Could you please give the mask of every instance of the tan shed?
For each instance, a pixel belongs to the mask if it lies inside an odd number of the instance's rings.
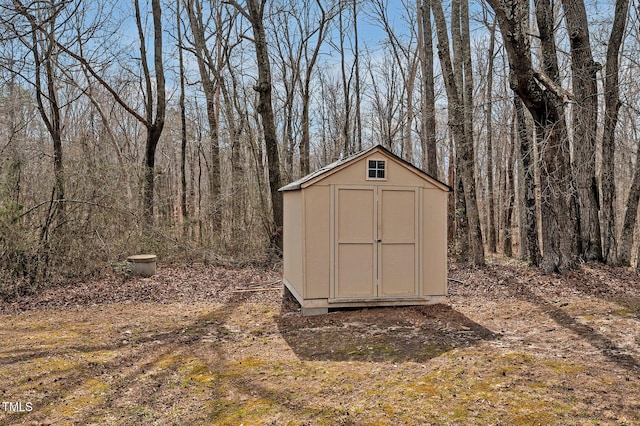
[[[447,292],[447,197],[449,187],[394,154],[382,146],[378,145],[331,164],[282,188],[284,204],[284,284],[301,305],[303,316],[327,313],[329,308],[376,306],[419,305],[441,302]]]

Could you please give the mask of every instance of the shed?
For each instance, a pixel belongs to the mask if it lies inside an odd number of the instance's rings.
[[[335,162],[283,187],[284,227],[283,232],[284,284],[301,305],[303,315],[327,314],[329,308],[412,305],[421,305],[441,302],[447,293],[447,198],[449,187],[381,146],[377,145]]]

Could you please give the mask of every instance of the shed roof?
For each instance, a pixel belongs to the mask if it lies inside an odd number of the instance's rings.
[[[396,161],[400,163],[419,176],[445,191],[452,191],[449,186],[415,166],[409,162],[396,155],[382,145],[375,145],[329,164],[303,177],[280,188],[279,191],[286,191],[299,190],[329,176],[361,158],[375,151],[381,152]]]

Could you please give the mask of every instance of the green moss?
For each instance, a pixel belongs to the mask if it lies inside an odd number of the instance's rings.
[[[634,313],[630,310],[625,308],[621,308],[610,312],[611,315],[624,317],[628,317],[632,315]]]
[[[190,373],[186,377],[186,379],[200,383],[206,383],[213,382],[219,379],[219,375],[213,374],[210,370],[209,366],[201,362],[193,361]]]
[[[72,394],[65,396],[65,403],[52,408],[52,416],[72,417],[84,412],[90,412],[103,404],[107,390],[109,389],[109,384],[97,379],[89,379],[76,388]]]
[[[253,399],[244,401],[224,400],[219,400],[211,402],[208,406],[209,411],[208,418],[216,424],[221,426],[226,425],[253,424],[262,424],[265,418],[278,412],[278,404],[265,399]]]

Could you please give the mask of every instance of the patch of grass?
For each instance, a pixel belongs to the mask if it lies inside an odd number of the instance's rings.
[[[239,401],[220,400],[211,402],[207,408],[209,412],[208,419],[218,425],[256,424],[262,423],[264,419],[278,412],[278,404],[273,401],[262,399],[251,399],[253,400]]]
[[[67,418],[76,416],[82,413],[90,412],[97,407],[101,406],[104,401],[106,392],[109,388],[109,384],[97,379],[88,379],[70,393],[65,396],[64,404],[52,408],[51,415],[55,417],[60,417]]]
[[[633,313],[630,309],[624,308],[619,308],[621,309],[614,310],[610,312],[610,315],[618,316],[623,317],[628,317],[633,315]]]
[[[220,377],[216,374],[213,374],[210,369],[208,365],[198,360],[194,360],[187,364],[190,371],[186,377],[187,380],[194,381],[203,384],[217,381]]]

